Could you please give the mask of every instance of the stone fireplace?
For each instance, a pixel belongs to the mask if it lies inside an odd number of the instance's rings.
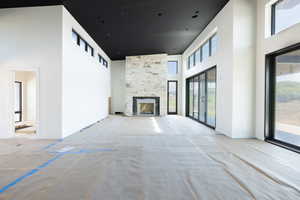
[[[157,55],[132,56],[126,57],[125,77],[126,85],[126,103],[125,114],[128,116],[162,116],[167,114],[167,59],[167,54],[155,54]]]

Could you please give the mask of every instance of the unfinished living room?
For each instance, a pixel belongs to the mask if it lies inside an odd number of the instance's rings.
[[[92,0],[88,1],[56,0],[25,0],[21,1],[0,1],[0,8],[0,200],[11,200],[165,200],[298,200],[300,196],[300,0],[294,0],[141,0]]]

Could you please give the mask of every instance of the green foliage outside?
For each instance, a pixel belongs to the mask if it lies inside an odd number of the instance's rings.
[[[285,81],[283,82],[278,82],[276,86],[276,101],[279,102],[286,102],[294,100],[300,99],[300,84],[299,82],[289,81]]]

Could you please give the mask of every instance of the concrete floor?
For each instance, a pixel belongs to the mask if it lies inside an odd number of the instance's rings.
[[[88,199],[117,200],[211,200],[219,199],[223,200],[272,199],[295,200],[300,198],[300,155],[261,141],[253,140],[233,140],[221,135],[217,135],[211,130],[196,122],[189,119],[177,116],[172,116],[160,118],[131,118],[115,116],[110,116],[109,118],[82,132],[73,135],[63,140],[49,141],[29,140],[24,139],[0,140],[0,199],[19,200],[46,200],[50,199],[65,200],[84,200]]]

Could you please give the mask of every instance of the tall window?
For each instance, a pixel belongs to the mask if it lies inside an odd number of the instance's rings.
[[[178,71],[178,65],[177,61],[169,61],[168,64],[168,74],[171,75],[177,75]]]
[[[22,82],[20,82],[16,81],[15,84],[15,122],[21,122],[22,120]]]
[[[216,66],[195,76],[188,79],[187,82],[187,104],[188,102],[187,109],[188,107],[187,114],[188,116],[200,122],[205,124],[210,127],[215,128],[216,124]]]
[[[207,59],[210,55],[210,48],[209,41],[208,41],[203,45],[202,50],[202,59],[203,61]]]
[[[195,59],[196,65],[200,63],[201,61],[201,49],[199,48],[195,53]]]
[[[178,88],[178,84],[177,81],[168,81],[168,92],[167,96],[168,104],[168,114],[177,114],[177,108],[178,90],[177,92]]]
[[[268,120],[266,127],[268,127],[266,131],[267,139],[293,146],[300,149],[300,45],[297,47],[292,47],[287,50],[280,51],[271,55],[268,57],[267,74],[268,78],[266,91],[268,91],[267,101],[266,105],[269,105],[266,115]]]
[[[217,35],[214,35],[210,40],[210,45],[211,55],[210,53],[211,56],[215,54],[217,50],[218,39]]]
[[[279,1],[272,5],[272,34],[275,34],[296,24],[300,22],[300,0],[279,0]]]

